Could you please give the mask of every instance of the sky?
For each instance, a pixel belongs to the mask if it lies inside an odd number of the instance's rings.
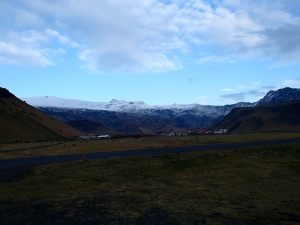
[[[269,91],[285,87],[300,88],[300,0],[128,0],[0,0],[0,87],[6,88],[18,97],[49,96],[98,102],[108,102],[113,99],[129,101],[142,101],[150,105],[188,104],[220,105],[231,104],[243,101],[254,102],[260,99]]]

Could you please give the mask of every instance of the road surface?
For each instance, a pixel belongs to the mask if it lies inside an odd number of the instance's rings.
[[[87,152],[86,157],[88,160],[92,159],[96,159],[118,157],[141,156],[160,154],[175,153],[189,152],[193,152],[207,150],[213,150],[245,147],[260,146],[278,144],[291,143],[295,143],[300,142],[300,138],[295,138],[293,139],[271,140],[262,141],[248,142],[225,144],[215,144],[211,145],[191,146],[177,147],[163,148],[157,148],[137,150],[133,150],[110,152],[88,153]],[[74,161],[79,160],[83,160],[83,154],[71,154],[67,155],[45,156],[38,157],[26,158],[22,158],[8,159],[0,160],[0,170],[6,170],[10,168],[27,167],[49,164]]]

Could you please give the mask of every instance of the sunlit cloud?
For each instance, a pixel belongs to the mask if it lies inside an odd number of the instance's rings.
[[[249,0],[197,1],[193,0],[185,1],[171,0],[167,2],[156,0],[139,1],[135,0],[127,1],[104,1],[88,0],[83,3],[68,0],[54,1],[41,0],[37,2],[32,0],[25,1],[15,0],[0,3],[1,12],[0,19],[0,29],[1,35],[0,64],[6,64],[46,66],[55,64],[55,59],[58,53],[51,54],[59,49],[67,52],[74,48],[78,51],[78,59],[86,71],[103,73],[117,71],[134,72],[163,72],[184,69],[184,61],[186,57],[192,58],[195,63],[222,62],[235,63],[241,60],[272,60],[271,67],[275,66],[300,63],[300,15],[293,13],[293,9],[299,7],[298,1],[289,1],[285,3],[279,0],[258,2]],[[14,40],[10,37],[15,34]]]

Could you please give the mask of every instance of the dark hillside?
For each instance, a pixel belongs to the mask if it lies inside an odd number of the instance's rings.
[[[223,128],[227,128],[229,132],[250,132],[273,131],[300,131],[300,101],[293,101],[257,107],[235,108],[219,123],[211,128],[213,130],[218,130]]]
[[[181,131],[185,129],[181,126],[180,122],[175,119],[165,118],[157,117],[159,116],[144,115],[116,112],[99,110],[77,109],[68,109],[49,107],[39,107],[39,109],[45,113],[74,127],[86,133],[100,133],[96,131],[100,128],[99,124],[104,124],[101,128],[104,133],[112,135],[116,134],[147,134],[145,135],[154,134],[159,130],[172,131]],[[96,130],[94,126],[99,126]],[[81,121],[87,121],[84,123]]]
[[[13,94],[8,91],[7,89],[3,88],[0,87],[0,98],[16,98]]]
[[[78,121],[73,121],[67,122],[67,124],[87,134],[111,134],[109,135],[121,134],[121,133],[107,127],[100,123],[89,121],[91,120],[80,120]]]
[[[0,142],[30,141],[45,140],[59,138],[70,138],[81,135],[81,132],[51,117],[29,105],[19,99],[12,94],[6,89],[0,87]]]

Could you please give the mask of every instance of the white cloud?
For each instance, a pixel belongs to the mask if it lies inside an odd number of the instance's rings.
[[[275,60],[277,65],[299,64],[299,36],[300,18],[298,14],[293,13],[292,7],[299,9],[300,5],[299,1],[278,1],[270,1],[268,0],[260,2],[243,0],[227,0],[222,2],[212,15],[210,16],[208,21],[209,27],[208,34],[210,35],[210,39],[213,43],[212,48],[218,48],[217,50],[213,49],[210,54],[204,57],[206,59],[211,59],[211,61],[219,61],[224,55],[233,61],[237,61],[241,58],[247,58],[253,60],[266,60],[268,59]]]
[[[207,99],[208,101],[208,97],[206,96],[198,96],[197,99],[198,99],[198,103],[204,105],[208,104]]]
[[[259,100],[265,96],[270,90],[277,90],[281,88],[289,87],[294,88],[300,88],[300,78],[298,79],[285,79],[280,82],[279,81],[277,85],[264,86],[260,86],[259,88],[259,84],[261,84],[261,80],[248,85],[242,85],[238,86],[233,89],[229,88],[225,88],[220,91],[229,92],[236,92],[238,93],[233,93],[221,95],[220,99],[227,101],[231,103],[234,103],[242,101],[254,102]]]
[[[229,92],[233,92],[235,90],[230,88],[229,88],[225,88],[220,91]]]
[[[221,99],[225,100],[232,103],[240,102],[244,101],[245,97],[245,93],[237,93],[233,94],[229,94],[221,95]]]
[[[300,88],[300,77],[299,79],[287,80],[284,81],[282,87],[289,87],[296,88]]]
[[[250,89],[246,90],[243,92],[228,94],[221,95],[221,99],[222,99],[231,103],[234,103],[244,101],[246,100],[247,102],[246,98],[251,99],[252,102],[257,101],[263,97],[264,97],[266,93],[271,89],[273,88],[261,88],[257,89]]]
[[[45,66],[52,65],[52,63],[46,56],[45,58],[46,53],[42,49],[24,48],[24,46],[19,46],[14,44],[6,43],[0,41],[0,64],[5,64],[12,65],[19,64],[23,65],[40,66]]]
[[[146,72],[150,71],[159,72],[181,69],[181,65],[179,61],[174,60],[170,60],[166,55],[158,53],[148,53],[129,51],[123,50],[125,51],[120,51],[120,49],[113,51],[111,49],[107,52],[99,50],[100,51],[88,49],[81,53],[79,57],[84,63],[83,67],[87,69],[92,72],[99,72],[99,73],[108,71],[117,72],[121,71],[126,72],[134,71],[137,72]]]
[[[17,64],[35,66],[45,66],[52,65],[51,60],[47,57],[48,53],[47,54],[47,49],[41,47],[39,43],[46,42],[47,37],[40,33],[35,31],[27,31],[23,32],[10,32],[4,33],[7,35],[0,37],[0,64]]]
[[[300,16],[294,13],[295,8],[300,8],[298,1],[286,1],[291,4],[278,0],[272,1],[268,0],[260,2],[247,0],[218,0],[214,1],[196,0],[185,1],[175,0],[164,1],[154,0],[141,1],[137,0],[125,1],[120,0],[106,1],[89,0],[81,2],[67,0],[53,1],[42,0],[38,1],[32,0],[23,1],[17,0],[1,4],[0,27],[2,46],[6,45],[23,50],[9,54],[2,49],[0,55],[2,63],[12,62],[16,64],[24,64],[19,60],[25,55],[32,59],[32,64],[43,65],[50,65],[55,56],[48,54],[59,49],[67,50],[75,46],[80,51],[79,58],[87,69],[98,72],[125,71],[143,72],[176,70],[182,68],[182,61],[185,56],[198,57],[198,62],[220,61],[233,62],[243,59],[261,60],[268,59],[274,60],[278,63],[299,63],[300,50],[299,37]],[[9,37],[11,33],[21,34],[20,41],[11,41]]]
[[[248,86],[251,88],[254,88],[261,84],[261,81],[257,81],[252,83]]]
[[[57,32],[50,29],[39,31],[30,30],[24,31],[6,31],[4,35],[0,39],[0,64],[20,65],[29,66],[41,66],[43,67],[55,64],[54,60],[57,56],[67,52],[54,42],[58,42],[56,41],[66,44],[68,43],[71,46],[79,46],[75,43],[70,41],[65,37],[61,35]],[[47,47],[51,43],[51,48]]]

